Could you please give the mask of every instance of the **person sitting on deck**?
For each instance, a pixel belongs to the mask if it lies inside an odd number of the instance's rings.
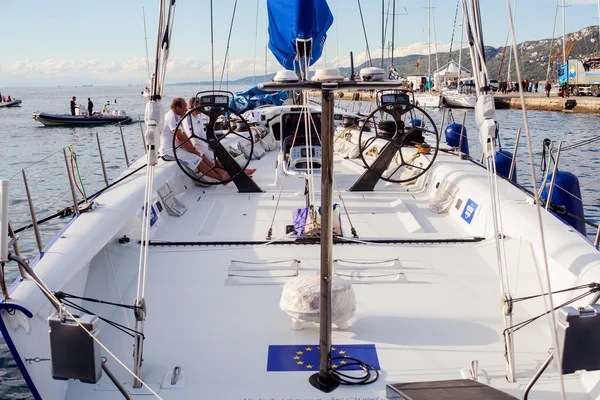
[[[11,102],[12,100],[10,94],[7,99],[8,102]]]
[[[202,120],[200,111],[193,110],[182,124],[187,137],[191,137],[193,131],[194,135],[206,140],[206,134]],[[213,152],[208,146],[207,142],[197,139],[190,139],[195,149],[202,153],[203,162],[211,168],[215,165],[215,158]],[[200,101],[196,102],[197,98],[193,97],[189,99],[189,109],[194,109],[200,105]],[[247,168],[245,171],[248,176],[253,175],[256,169]],[[218,159],[216,163],[220,168],[223,168]],[[226,174],[223,170],[221,174]]]
[[[191,141],[186,141],[187,137],[181,129],[176,129],[180,120],[185,114],[187,110],[187,106],[184,98],[173,98],[170,109],[166,114],[164,127],[160,137],[159,155],[165,160],[165,156],[172,155],[173,151],[173,135],[176,139],[176,143],[179,145],[177,155],[179,159],[187,165],[190,169],[198,174],[199,179],[207,180],[211,178],[221,181],[230,178],[224,171],[221,175],[216,170],[210,171],[211,167],[203,161],[203,154],[194,147]]]

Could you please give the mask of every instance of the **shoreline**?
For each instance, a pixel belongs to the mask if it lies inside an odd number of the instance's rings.
[[[584,96],[572,96],[564,98],[560,97],[556,91],[552,91],[550,97],[546,97],[544,92],[532,93],[524,93],[524,97],[525,105],[528,110],[541,111],[550,111],[570,113],[584,113],[591,114],[600,113],[600,97]],[[503,94],[493,93],[496,109],[522,109],[519,94],[517,93]],[[370,101],[375,99],[375,92],[347,92],[337,91],[335,94],[335,99],[351,101]],[[320,97],[320,92],[310,92],[310,97]]]

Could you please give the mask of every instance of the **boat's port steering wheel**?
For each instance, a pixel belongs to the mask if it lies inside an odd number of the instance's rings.
[[[437,128],[431,117],[421,108],[410,102],[407,93],[381,95],[381,105],[368,116],[359,134],[359,143],[360,157],[365,167],[373,172],[381,173],[380,179],[394,183],[405,183],[417,179],[430,169],[439,151],[439,137]],[[364,128],[370,122],[376,127],[369,132]],[[375,116],[380,116],[377,122]]]
[[[180,130],[185,133],[182,123],[187,120],[191,119],[191,114],[196,111],[208,117],[209,121],[205,128],[207,137],[203,137],[193,123],[191,136],[186,134],[187,138],[182,144],[176,140],[176,134],[173,138],[173,154],[178,165],[183,172],[193,180],[203,185],[213,185],[226,184],[232,181],[239,175],[245,171],[249,164],[254,148],[254,141],[249,124],[244,118],[229,106],[228,96],[216,94],[199,97],[196,97],[198,106],[187,111],[178,123],[175,131]],[[214,165],[203,172],[191,169],[184,159],[185,146],[197,144],[204,149],[204,153],[212,152]],[[237,124],[244,124],[247,129],[243,130],[239,133],[233,130],[229,125],[226,131],[215,132],[215,127],[217,120],[222,115],[229,117],[234,116],[238,119]],[[238,142],[242,143],[250,157],[234,157],[227,149],[227,147]],[[235,160],[241,158],[245,160],[241,163]],[[222,177],[226,173],[227,178]],[[244,154],[240,150],[240,155]]]

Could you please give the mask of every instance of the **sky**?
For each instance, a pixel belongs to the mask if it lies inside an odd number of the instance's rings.
[[[0,0],[0,28],[4,34],[0,44],[0,87],[27,87],[68,85],[145,85],[148,80],[144,31],[144,12],[150,63],[155,52],[158,0],[105,0],[101,2],[88,0]],[[168,83],[211,80],[210,0],[177,0],[172,42],[166,81]],[[396,13],[394,55],[427,54],[428,32],[431,36],[431,51],[449,51],[458,0],[432,0],[432,23],[429,31],[427,0],[396,0]],[[267,23],[266,0],[238,0],[229,50],[229,62],[224,74],[231,80],[264,73]],[[349,53],[353,50],[357,64],[366,60],[366,47],[357,0],[327,0],[335,19],[328,33],[325,51],[317,66],[338,67],[349,66]],[[552,37],[557,0],[510,0],[512,5],[516,2],[515,30],[518,42]],[[509,18],[505,0],[480,0],[485,44],[497,47],[506,45]],[[215,76],[218,82],[223,68],[228,36],[235,0],[213,0]],[[382,0],[360,0],[372,59],[380,59],[382,43]],[[567,33],[598,23],[598,0],[565,0],[565,24]],[[266,65],[268,74],[280,70],[278,63],[268,50]],[[461,13],[459,8],[454,40],[453,49],[460,47]],[[562,7],[559,7],[556,34],[562,35]],[[391,43],[391,16],[389,16],[385,55]],[[385,13],[393,0],[383,0]]]

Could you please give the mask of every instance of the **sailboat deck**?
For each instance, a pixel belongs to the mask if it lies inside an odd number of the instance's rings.
[[[311,372],[318,370],[318,365],[307,365],[306,372],[268,372],[266,364],[270,345],[305,345],[315,349],[319,339],[318,324],[306,323],[303,330],[292,330],[292,318],[279,308],[284,280],[295,272],[290,260],[299,260],[298,276],[315,276],[319,274],[320,246],[308,244],[263,244],[272,218],[280,188],[268,185],[275,175],[257,181],[266,192],[258,194],[238,194],[233,187],[188,188],[181,200],[189,209],[183,217],[168,217],[151,239],[160,246],[150,247],[146,295],[148,314],[145,324],[143,379],[165,399],[189,399],[193,393],[207,399],[384,399],[386,383],[468,378],[469,363],[476,359],[494,386],[518,397],[547,355],[551,340],[541,329],[543,319],[516,333],[515,341],[518,383],[509,384],[506,378],[495,246],[492,240],[473,241],[447,214],[436,214],[428,209],[429,194],[426,187],[408,188],[382,185],[373,193],[352,193],[345,190],[358,178],[356,167],[347,160],[336,160],[336,178],[360,240],[385,239],[394,243],[342,242],[333,247],[334,260],[344,260],[345,266],[337,266],[335,273],[351,277],[357,308],[346,330],[333,329],[333,345],[374,344],[381,368],[379,381],[367,386],[342,387],[326,396],[307,383]],[[117,289],[126,304],[131,304],[135,296],[139,246],[110,243],[105,250],[116,271],[115,282],[131,282]],[[288,177],[273,227],[273,240],[285,237],[285,226],[293,223],[292,211],[304,204],[303,180]],[[91,395],[83,383],[70,382],[68,399],[92,399],[121,398],[114,385],[104,376]],[[133,340],[105,325],[99,338],[129,366]],[[558,377],[551,367],[536,385],[531,399],[558,399]],[[589,399],[576,373],[564,379],[569,399]],[[145,390],[131,390],[131,377],[110,358],[109,366],[134,394],[148,394]],[[102,276],[111,283],[110,271],[90,269],[89,283]],[[171,372],[176,365],[183,369],[178,385],[170,387]],[[99,293],[96,285],[89,284],[85,296],[106,298],[106,292]],[[131,326],[119,309],[112,314],[113,320]],[[345,237],[351,239],[348,217],[341,217]],[[521,250],[515,253],[524,265],[531,255]],[[508,248],[521,245],[518,239],[507,239]],[[515,323],[529,317],[517,309]],[[409,239],[426,239],[427,243],[413,243]],[[443,240],[465,238],[458,244]],[[369,266],[359,264],[364,261],[381,263]],[[255,164],[267,168],[265,158]],[[287,259],[282,265],[268,263]]]
[[[293,224],[293,213],[297,209],[305,206],[304,179],[292,176],[287,177],[279,199],[280,186],[273,184],[275,177],[273,166],[276,153],[272,152],[260,160],[252,163],[252,167],[257,168],[260,173],[256,179],[264,193],[239,194],[231,183],[225,187],[210,188],[194,187],[188,189],[182,199],[188,210],[182,218],[172,218],[157,233],[153,240],[161,241],[264,241],[274,216],[272,239],[286,237],[286,226]],[[374,192],[352,192],[348,191],[364,170],[359,161],[336,158],[335,169],[334,203],[345,206],[348,214],[342,208],[341,223],[344,236],[351,237],[350,229],[353,225],[361,239],[446,239],[467,237],[468,233],[448,217],[448,214],[436,214],[429,209],[428,202],[430,198],[426,185],[406,187],[379,182]],[[314,178],[315,203],[320,204],[320,175]]]
[[[282,286],[269,278],[228,280],[228,267],[233,259],[249,262],[300,259],[299,275],[318,275],[320,247],[311,245],[273,245],[267,246],[152,248],[147,283],[148,316],[146,326],[147,337],[144,346],[144,379],[156,390],[163,386],[159,394],[166,399],[187,399],[190,393],[204,393],[203,398],[220,399],[290,399],[316,399],[324,397],[308,383],[309,372],[318,369],[316,365],[304,372],[267,372],[268,345],[318,345],[318,325],[308,322],[302,331],[293,331],[291,318],[279,308]],[[517,385],[506,383],[501,332],[503,328],[499,307],[497,276],[487,261],[495,251],[492,242],[483,243],[392,246],[351,244],[334,246],[334,258],[354,261],[398,259],[407,281],[382,279],[354,279],[353,284],[358,308],[347,330],[333,329],[333,344],[375,344],[381,368],[381,378],[371,386],[341,387],[334,394],[335,399],[385,398],[385,384],[390,383],[461,378],[461,369],[468,369],[471,361],[476,359],[489,376],[493,385],[516,395],[546,356],[550,341],[535,325],[516,333],[517,371],[521,378]],[[102,333],[103,341],[124,360],[131,358],[131,341],[115,330],[105,327]],[[532,398],[560,398],[548,392],[558,386],[556,374],[549,370],[537,385]],[[181,389],[169,389],[162,384],[176,365],[183,369]],[[569,398],[585,398],[576,375],[566,378]],[[98,398],[108,398],[107,390],[119,395],[105,376],[97,385]],[[70,387],[70,398],[94,398],[76,381]],[[123,382],[131,382],[130,378],[111,359],[109,363]],[[125,298],[135,296],[133,287],[126,290]],[[118,258],[119,249],[108,249]]]

